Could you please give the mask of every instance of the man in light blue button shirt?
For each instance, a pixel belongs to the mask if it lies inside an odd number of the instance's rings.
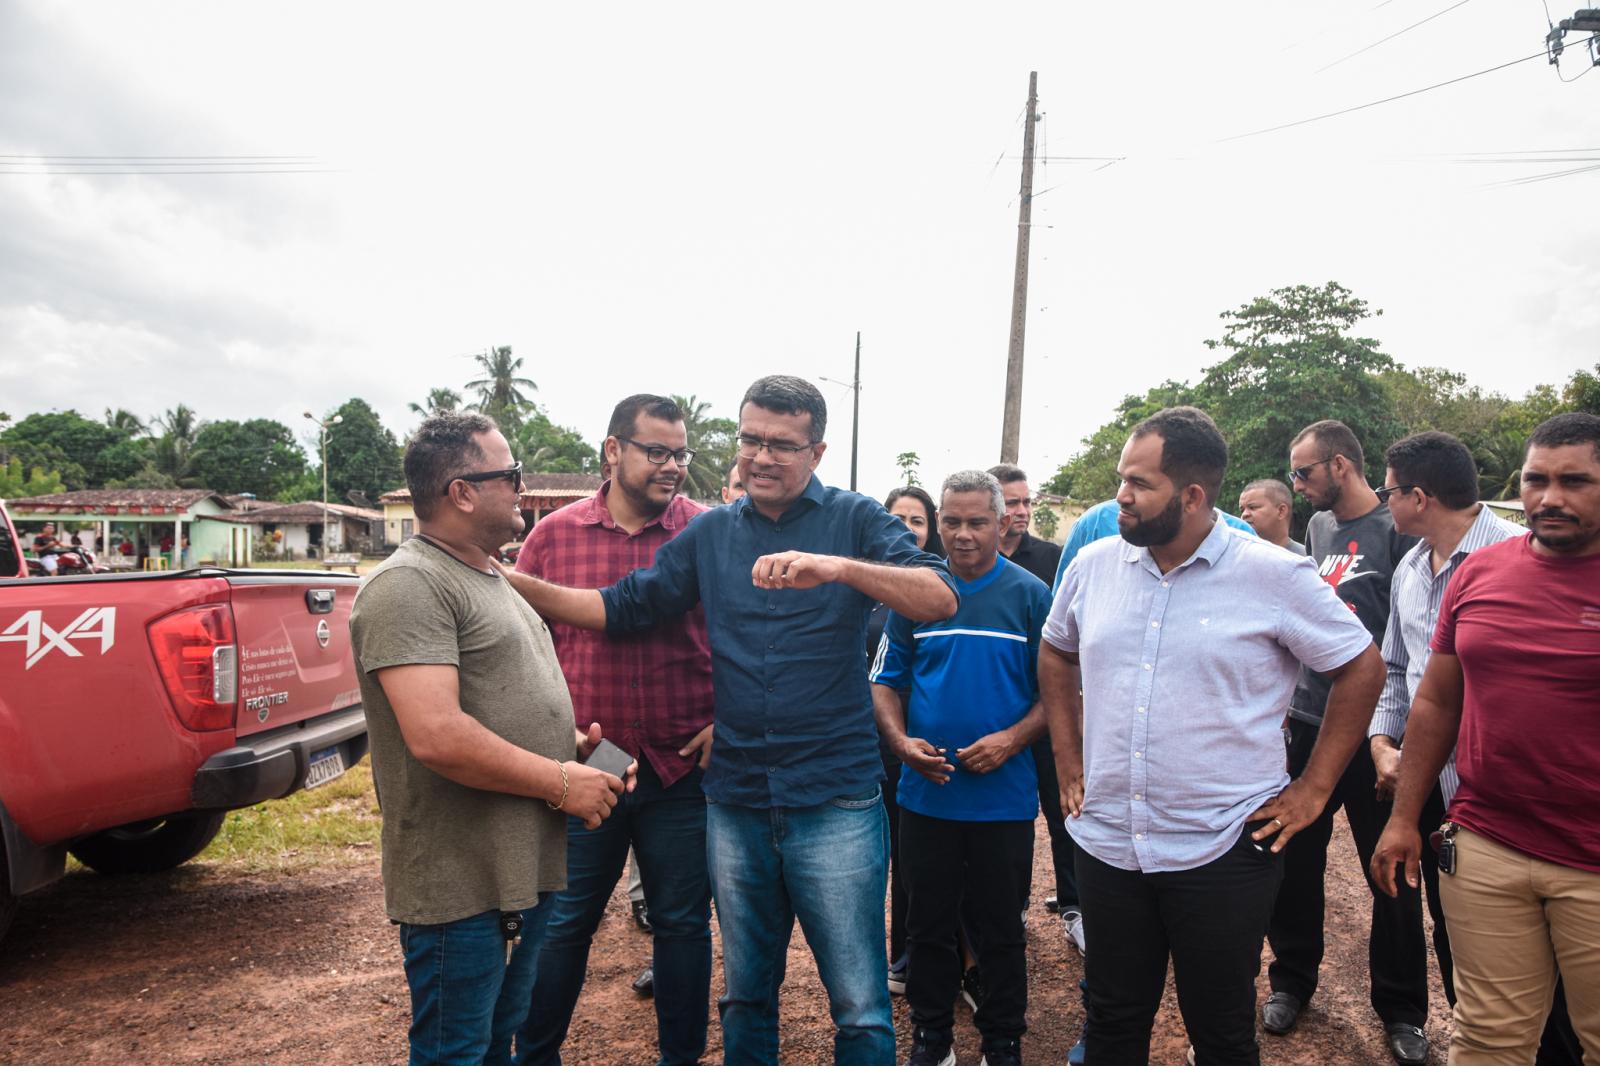
[[[1079,850],[1077,870],[1089,945],[1116,945],[1085,956],[1089,992],[1088,1063],[1144,1064],[1170,956],[1181,1010],[1200,1066],[1259,1063],[1254,1020],[1254,984],[1285,842],[1319,815],[1346,764],[1360,745],[1385,676],[1370,636],[1308,561],[1223,525],[1214,506],[1227,462],[1227,447],[1211,418],[1193,407],[1162,410],[1136,426],[1119,460],[1119,538],[1086,546],[1065,574],[1044,632],[1039,677],[1070,830]],[[1322,733],[1304,776],[1289,782],[1280,727],[1302,663],[1334,679]]]

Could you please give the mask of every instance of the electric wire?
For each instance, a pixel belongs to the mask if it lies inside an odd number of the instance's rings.
[[[1345,56],[1317,69],[1314,73],[1321,73],[1378,47],[1468,3],[1471,0],[1459,0],[1448,7]]]
[[[1357,112],[1401,100],[1500,71],[1547,55],[1546,51],[1541,51],[1485,69],[1453,78],[1416,89],[1319,115],[1218,139],[1211,143],[1227,143],[1298,127]]]

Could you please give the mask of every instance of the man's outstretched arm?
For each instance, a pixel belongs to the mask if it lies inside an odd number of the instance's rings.
[[[752,581],[758,587],[768,589],[808,589],[832,582],[843,583],[875,601],[884,603],[897,613],[913,621],[922,622],[943,620],[954,614],[960,605],[957,596],[939,572],[927,567],[890,565],[830,555],[788,551],[758,558],[752,569]]]
[[[515,590],[546,620],[592,630],[604,630],[606,626],[606,611],[599,589],[581,589],[558,585],[502,566],[502,572]]]

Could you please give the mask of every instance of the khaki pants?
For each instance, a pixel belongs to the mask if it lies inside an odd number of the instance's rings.
[[[1449,1066],[1527,1066],[1533,1062],[1554,992],[1558,966],[1564,981],[1571,1018],[1589,1061],[1600,1063],[1600,873],[1574,869],[1536,859],[1463,829],[1456,835],[1457,874],[1440,876],[1440,887],[1454,959],[1457,1000],[1454,1011],[1455,1031],[1449,1050]]]

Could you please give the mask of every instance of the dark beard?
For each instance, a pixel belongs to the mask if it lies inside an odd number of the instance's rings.
[[[662,514],[670,503],[660,503],[650,497],[646,488],[635,487],[625,482],[619,474],[613,477],[613,485],[625,495],[633,507],[642,515],[648,518],[653,518]]]
[[[1140,520],[1129,529],[1123,529],[1119,520],[1119,531],[1123,539],[1130,544],[1139,547],[1161,546],[1170,543],[1180,532],[1183,518],[1181,497],[1175,493],[1166,508],[1153,518]]]

